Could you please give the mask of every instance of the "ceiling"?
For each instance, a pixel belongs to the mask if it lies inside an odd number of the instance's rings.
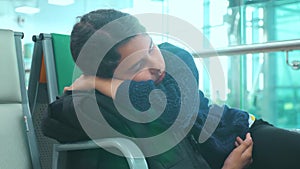
[[[52,15],[59,14],[63,12],[64,14],[71,13],[75,12],[75,13],[79,11],[84,12],[99,8],[112,8],[119,9],[132,7],[133,3],[133,0],[79,0],[74,0],[74,3],[70,5],[66,6],[61,6],[49,4],[47,0],[0,0],[0,16],[11,15],[15,14],[14,9],[14,8],[19,6],[26,5],[40,8],[40,11],[41,15]]]

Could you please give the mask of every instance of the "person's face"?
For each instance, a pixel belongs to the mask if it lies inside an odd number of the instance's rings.
[[[152,80],[157,83],[161,81],[164,76],[165,67],[165,63],[161,53],[157,46],[153,42],[149,35],[144,34],[136,36],[132,38],[126,43],[118,48],[118,52],[120,53],[121,57],[120,63],[116,69],[114,78],[125,80],[144,81],[148,80]]]

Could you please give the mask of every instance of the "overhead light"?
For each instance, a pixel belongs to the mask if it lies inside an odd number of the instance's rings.
[[[74,0],[48,0],[48,4],[57,5],[61,6],[65,6],[70,5],[74,3]]]
[[[16,8],[15,7],[15,12],[27,14],[34,14],[40,12],[40,9],[35,7],[25,6],[21,6]]]

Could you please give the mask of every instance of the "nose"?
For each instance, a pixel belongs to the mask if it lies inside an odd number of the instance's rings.
[[[154,73],[155,74],[163,72],[165,68],[165,64],[163,59],[162,56],[157,55],[153,56],[154,55],[150,56],[152,55],[148,56],[147,67],[151,69],[151,73]]]

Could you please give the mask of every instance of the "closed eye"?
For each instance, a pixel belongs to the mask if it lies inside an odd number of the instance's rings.
[[[144,66],[144,62],[145,62],[143,58],[142,60],[141,60],[133,65],[129,68],[129,71],[135,73],[142,69]]]
[[[151,40],[150,43],[148,52],[149,54],[152,53],[153,49],[154,51],[154,44],[152,38],[149,39]]]

